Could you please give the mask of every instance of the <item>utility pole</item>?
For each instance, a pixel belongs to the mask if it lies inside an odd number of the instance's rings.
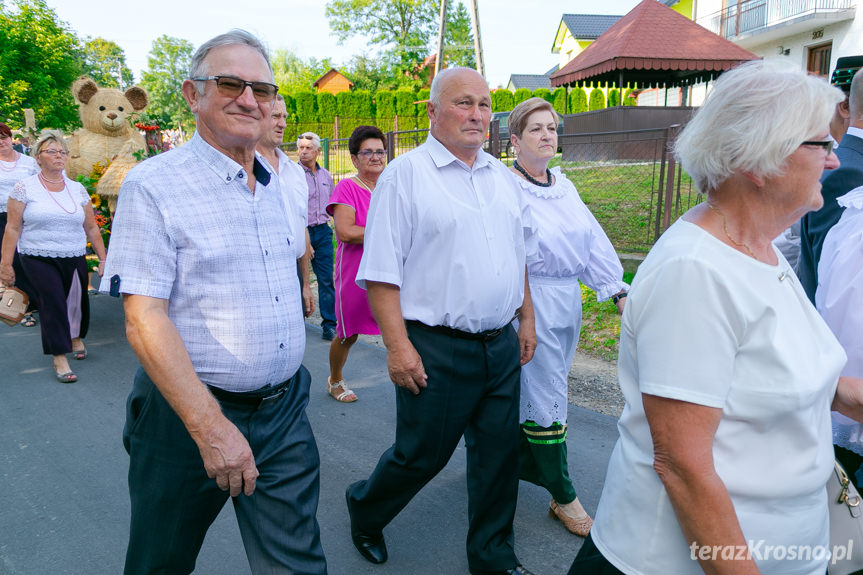
[[[480,32],[478,8],[478,0],[468,0],[469,5],[472,15],[476,68],[480,75],[485,76],[484,70],[483,53]]]
[[[440,72],[442,65],[444,49],[444,42],[446,26],[446,17],[448,0],[441,0],[440,17],[439,32],[438,47],[434,71],[435,75],[436,75]]]

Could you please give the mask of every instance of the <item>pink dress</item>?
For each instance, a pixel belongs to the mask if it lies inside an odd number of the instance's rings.
[[[335,295],[335,308],[337,323],[337,336],[342,339],[358,334],[376,335],[381,333],[375,321],[368,302],[366,291],[356,285],[356,277],[363,251],[363,244],[348,244],[338,241],[334,273]],[[336,185],[326,209],[327,213],[333,215],[335,205],[339,204],[352,207],[356,211],[355,225],[365,227],[371,197],[371,193],[351,179],[343,179]]]

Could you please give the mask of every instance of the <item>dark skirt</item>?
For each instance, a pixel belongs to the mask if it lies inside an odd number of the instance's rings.
[[[26,274],[35,288],[40,307],[40,322],[43,350],[46,355],[57,355],[72,352],[72,339],[86,336],[89,324],[89,301],[87,289],[88,273],[84,256],[61,258],[21,255],[21,263]]]
[[[38,301],[36,292],[23,269],[20,262],[20,256],[17,251],[17,246],[13,258],[13,268],[15,275],[15,286],[25,292],[28,296],[30,301],[28,311],[33,312],[38,310]],[[0,213],[0,249],[2,249],[2,243],[7,222],[7,213]]]

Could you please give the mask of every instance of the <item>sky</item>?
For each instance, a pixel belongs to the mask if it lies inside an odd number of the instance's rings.
[[[139,82],[143,70],[147,69],[147,56],[155,39],[163,34],[188,40],[197,47],[208,39],[232,28],[242,28],[257,35],[271,51],[281,48],[289,49],[304,59],[312,57],[320,60],[329,57],[338,65],[346,64],[354,54],[368,53],[370,49],[364,39],[354,38],[340,45],[330,32],[325,13],[326,0],[257,0],[246,5],[242,2],[222,0],[151,0],[132,2],[128,0],[47,0],[60,19],[69,24],[79,37],[100,37],[117,43],[125,52],[127,64]],[[492,88],[507,85],[511,73],[542,74],[558,62],[558,55],[550,52],[563,13],[608,14],[623,15],[637,5],[638,0],[478,0],[480,26],[487,80]]]

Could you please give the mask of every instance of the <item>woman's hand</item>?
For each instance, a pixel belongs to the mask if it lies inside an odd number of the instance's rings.
[[[0,264],[0,285],[6,287],[10,287],[14,286],[15,282],[15,275],[14,270],[11,264]]]
[[[857,421],[863,423],[863,379],[850,377],[840,377],[832,405],[832,409],[841,413],[844,415]]]
[[[104,272],[105,261],[104,260],[100,260],[97,268],[97,272],[100,278],[103,276]]]

